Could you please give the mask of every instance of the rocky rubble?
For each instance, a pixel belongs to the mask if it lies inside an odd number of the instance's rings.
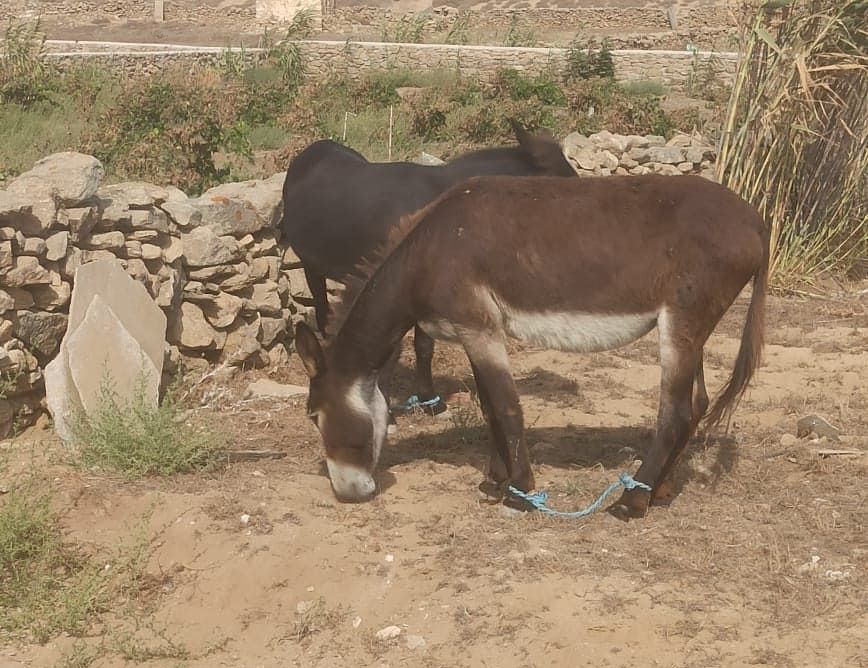
[[[563,141],[564,153],[580,176],[630,175],[657,174],[669,175],[696,174],[714,180],[715,148],[700,136],[680,134],[667,141],[664,137],[652,135],[620,135],[603,131],[588,136],[572,132]]]
[[[15,420],[24,420],[38,410],[42,399],[44,366],[57,355],[67,324],[75,269],[94,260],[111,260],[142,285],[167,317],[167,369],[186,354],[234,364],[262,365],[285,358],[293,320],[303,317],[307,310],[293,299],[307,292],[300,264],[292,253],[282,254],[277,242],[283,173],[262,181],[225,184],[192,198],[175,188],[136,182],[103,185],[104,169],[96,158],[78,153],[57,153],[44,159],[0,190],[0,437],[8,434]]]

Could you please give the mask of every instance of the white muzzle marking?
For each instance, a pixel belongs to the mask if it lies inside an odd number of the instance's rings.
[[[361,501],[369,499],[374,493],[376,489],[376,484],[371,474],[366,471],[355,466],[339,463],[327,458],[326,462],[331,483],[336,494],[341,500]]]

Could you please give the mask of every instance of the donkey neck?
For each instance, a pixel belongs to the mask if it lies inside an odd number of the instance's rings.
[[[361,289],[334,338],[332,344],[335,362],[344,370],[350,370],[365,374],[379,372],[414,323],[412,313],[410,284],[412,280],[408,263],[401,260],[400,253],[394,253],[373,273]]]

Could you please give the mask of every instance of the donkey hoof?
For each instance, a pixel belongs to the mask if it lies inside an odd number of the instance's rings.
[[[628,522],[632,519],[640,519],[645,516],[645,511],[640,511],[625,504],[618,501],[607,508],[607,512],[615,518],[624,522]]]
[[[642,519],[647,513],[651,494],[649,492],[639,489],[624,490],[618,501],[607,508],[607,512],[618,519],[625,521],[632,519]]]
[[[422,409],[425,413],[431,416],[435,416],[445,412],[448,408],[444,401],[440,397],[436,397],[436,402],[430,405],[424,405]]]
[[[675,486],[673,482],[667,481],[654,489],[651,495],[650,502],[650,506],[668,506],[672,503],[676,496]]]
[[[524,512],[530,512],[538,510],[534,505],[527,500],[517,496],[511,493],[507,493],[503,500],[503,505],[514,510]]]
[[[502,500],[504,495],[503,486],[490,479],[484,479],[478,486],[479,493],[483,498],[492,502],[498,502]]]

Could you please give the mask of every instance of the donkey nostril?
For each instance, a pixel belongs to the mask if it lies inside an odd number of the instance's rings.
[[[327,459],[327,466],[332,487],[337,498],[343,502],[360,502],[368,500],[373,496],[376,490],[376,485],[374,479],[367,471],[351,465],[344,464]]]

